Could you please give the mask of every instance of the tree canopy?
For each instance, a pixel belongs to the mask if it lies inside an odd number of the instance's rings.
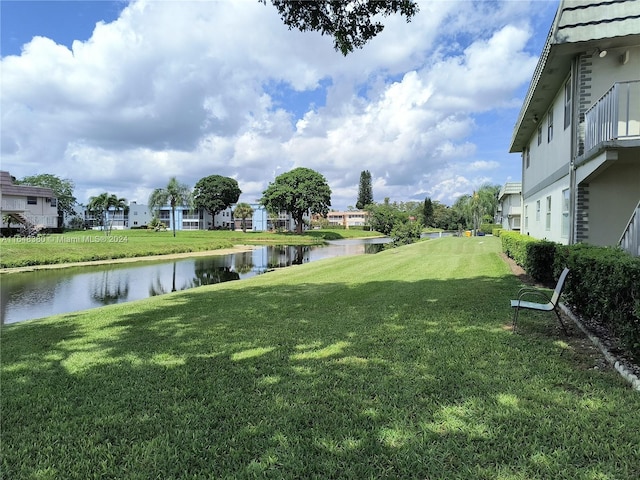
[[[345,56],[356,48],[361,48],[384,29],[384,25],[378,20],[381,16],[385,17],[398,13],[406,18],[408,23],[419,10],[416,0],[283,0],[269,0],[278,11],[284,24],[291,29],[295,28],[301,31],[316,31],[334,38],[334,48]],[[265,4],[267,0],[258,0]]]
[[[148,203],[151,210],[158,210],[162,207],[167,205],[171,206],[173,236],[176,237],[175,210],[176,206],[191,206],[192,202],[192,193],[190,188],[185,184],[178,182],[176,178],[172,176],[166,188],[156,188],[150,196]]]
[[[193,197],[195,207],[204,209],[214,216],[238,201],[241,191],[236,180],[232,178],[218,175],[210,175],[199,180],[194,187]]]
[[[22,179],[15,182],[16,184],[43,187],[52,189],[58,201],[58,211],[70,215],[74,215],[77,202],[76,197],[72,194],[75,186],[73,181],[68,179],[63,179],[51,174],[38,174],[40,175],[27,176]]]
[[[115,211],[124,210],[127,208],[126,203],[126,199],[117,197],[115,194],[109,194],[107,191],[99,195],[91,197],[87,206],[87,210],[99,219],[100,224],[107,235],[111,232],[111,224],[108,224],[107,220],[107,216],[110,209]]]
[[[253,208],[247,203],[238,203],[233,213],[235,218],[240,218],[241,220],[242,228],[243,232],[246,232],[246,219],[252,216],[254,212]]]
[[[302,233],[304,214],[319,214],[326,217],[331,205],[331,190],[324,176],[310,168],[300,167],[277,176],[263,193],[261,202],[270,212],[285,211],[291,215],[296,223],[296,233]]]
[[[356,208],[360,210],[364,209],[368,205],[373,203],[373,196],[371,180],[371,173],[367,170],[361,172],[360,179],[358,198],[356,204]]]

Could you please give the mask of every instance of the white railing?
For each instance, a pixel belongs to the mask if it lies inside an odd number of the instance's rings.
[[[620,247],[632,255],[636,256],[640,256],[640,201],[634,211],[620,239],[619,244]]]
[[[4,212],[22,212],[26,210],[26,200],[12,199],[2,199],[2,206],[1,210]]]
[[[584,143],[585,153],[603,142],[618,139],[640,137],[640,81],[635,81],[615,83],[585,114],[585,136]]]

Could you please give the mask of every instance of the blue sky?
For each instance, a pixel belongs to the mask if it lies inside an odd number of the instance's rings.
[[[360,171],[371,171],[375,201],[422,201],[427,197],[449,204],[485,183],[499,184],[520,179],[520,157],[508,153],[513,126],[557,7],[557,1],[536,0],[484,1],[420,1],[420,13],[408,24],[397,16],[385,20],[386,29],[365,47],[345,57],[333,50],[331,40],[318,34],[292,31],[282,24],[273,7],[254,0],[174,1],[1,1],[2,168],[18,178],[46,172],[73,180],[79,202],[106,191],[142,204],[154,188],[164,186],[172,176],[191,186],[204,176],[217,174],[236,178],[243,193],[240,201],[255,202],[274,177],[301,165],[322,172],[331,187],[333,209],[343,209],[356,204]]]

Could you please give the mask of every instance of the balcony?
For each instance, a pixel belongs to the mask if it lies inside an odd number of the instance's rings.
[[[640,80],[616,83],[585,113],[585,128],[584,151],[588,152],[604,142],[631,139],[640,139]]]

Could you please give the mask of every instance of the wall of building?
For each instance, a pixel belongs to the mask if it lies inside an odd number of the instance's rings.
[[[564,190],[569,189],[569,176],[567,175],[559,181],[547,187],[528,198],[524,200],[523,215],[521,233],[532,236],[539,239],[546,239],[563,244],[567,244],[569,239],[567,225],[563,230],[563,206],[564,198],[563,194]],[[549,221],[549,225],[547,228],[547,199],[549,196],[551,200],[551,207]],[[540,206],[539,217],[537,210],[537,202],[540,201]],[[565,222],[570,219],[564,218]]]
[[[624,157],[616,161],[594,178],[590,179],[588,188],[589,194],[589,227],[586,242],[596,245],[605,246],[612,246],[616,245],[640,198],[640,161],[626,161]],[[628,156],[632,152],[626,152]]]

